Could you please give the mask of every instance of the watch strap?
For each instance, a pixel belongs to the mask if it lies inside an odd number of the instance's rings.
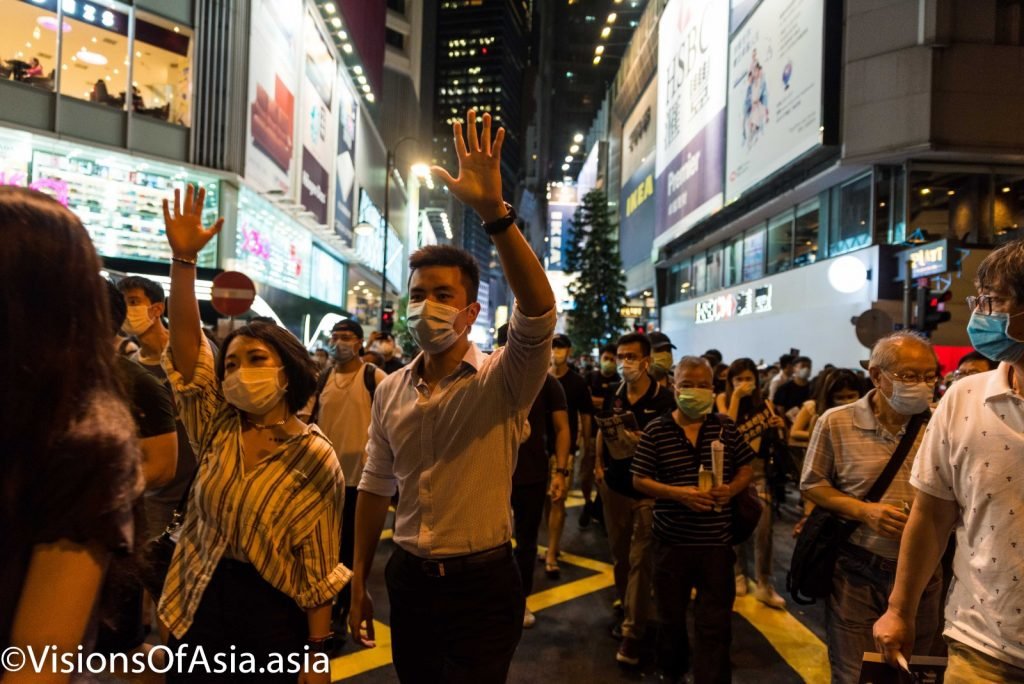
[[[499,234],[503,232],[513,225],[518,216],[510,203],[505,202],[504,204],[508,212],[505,216],[494,221],[483,223],[483,227],[486,233],[491,236]]]

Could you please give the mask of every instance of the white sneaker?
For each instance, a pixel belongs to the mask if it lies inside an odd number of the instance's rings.
[[[736,575],[735,580],[735,593],[737,597],[747,596],[748,590],[748,582],[746,576],[741,574],[742,575]]]
[[[535,615],[527,608],[524,613],[523,622],[523,627],[527,629],[534,627],[536,620]]]
[[[779,609],[784,609],[786,605],[785,599],[775,591],[775,589],[769,584],[758,584],[753,594],[755,599],[769,607]]]

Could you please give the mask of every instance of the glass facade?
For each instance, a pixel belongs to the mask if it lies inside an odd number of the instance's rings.
[[[192,33],[188,28],[146,13],[134,11],[131,6],[110,0],[83,2],[79,0],[61,0],[62,17],[58,31],[58,0],[0,0],[0,14],[4,19],[0,29],[0,78],[52,91],[59,86],[60,94],[124,110],[130,107],[134,112],[186,127],[191,125],[192,57]],[[58,78],[58,54],[61,61]]]

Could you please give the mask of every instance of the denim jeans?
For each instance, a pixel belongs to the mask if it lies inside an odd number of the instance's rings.
[[[833,590],[826,607],[826,626],[829,659],[832,672],[832,681],[839,684],[854,684],[858,681],[864,652],[877,652],[872,632],[873,625],[887,609],[888,597],[892,590],[895,577],[896,562],[883,558],[853,544],[845,544],[840,551],[833,579]],[[943,601],[941,568],[937,566],[922,596],[916,619],[914,654],[931,655],[933,641],[940,620]]]

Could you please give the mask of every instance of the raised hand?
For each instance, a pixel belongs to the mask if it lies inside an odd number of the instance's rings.
[[[499,128],[492,141],[491,129],[492,121],[489,112],[483,115],[482,133],[478,134],[476,110],[470,109],[467,114],[468,140],[464,139],[462,125],[457,121],[453,126],[454,141],[459,161],[459,175],[455,179],[443,167],[433,166],[430,170],[443,181],[458,199],[475,210],[486,223],[502,218],[508,213],[503,201],[500,167],[500,154],[505,135],[505,128]]]
[[[186,259],[195,259],[198,254],[215,235],[220,232],[223,225],[223,218],[219,218],[211,228],[207,229],[202,225],[201,216],[205,200],[206,190],[200,186],[196,192],[192,185],[188,183],[183,204],[181,203],[180,190],[175,189],[173,214],[170,208],[168,200],[163,200],[163,208],[167,240],[175,257]]]

